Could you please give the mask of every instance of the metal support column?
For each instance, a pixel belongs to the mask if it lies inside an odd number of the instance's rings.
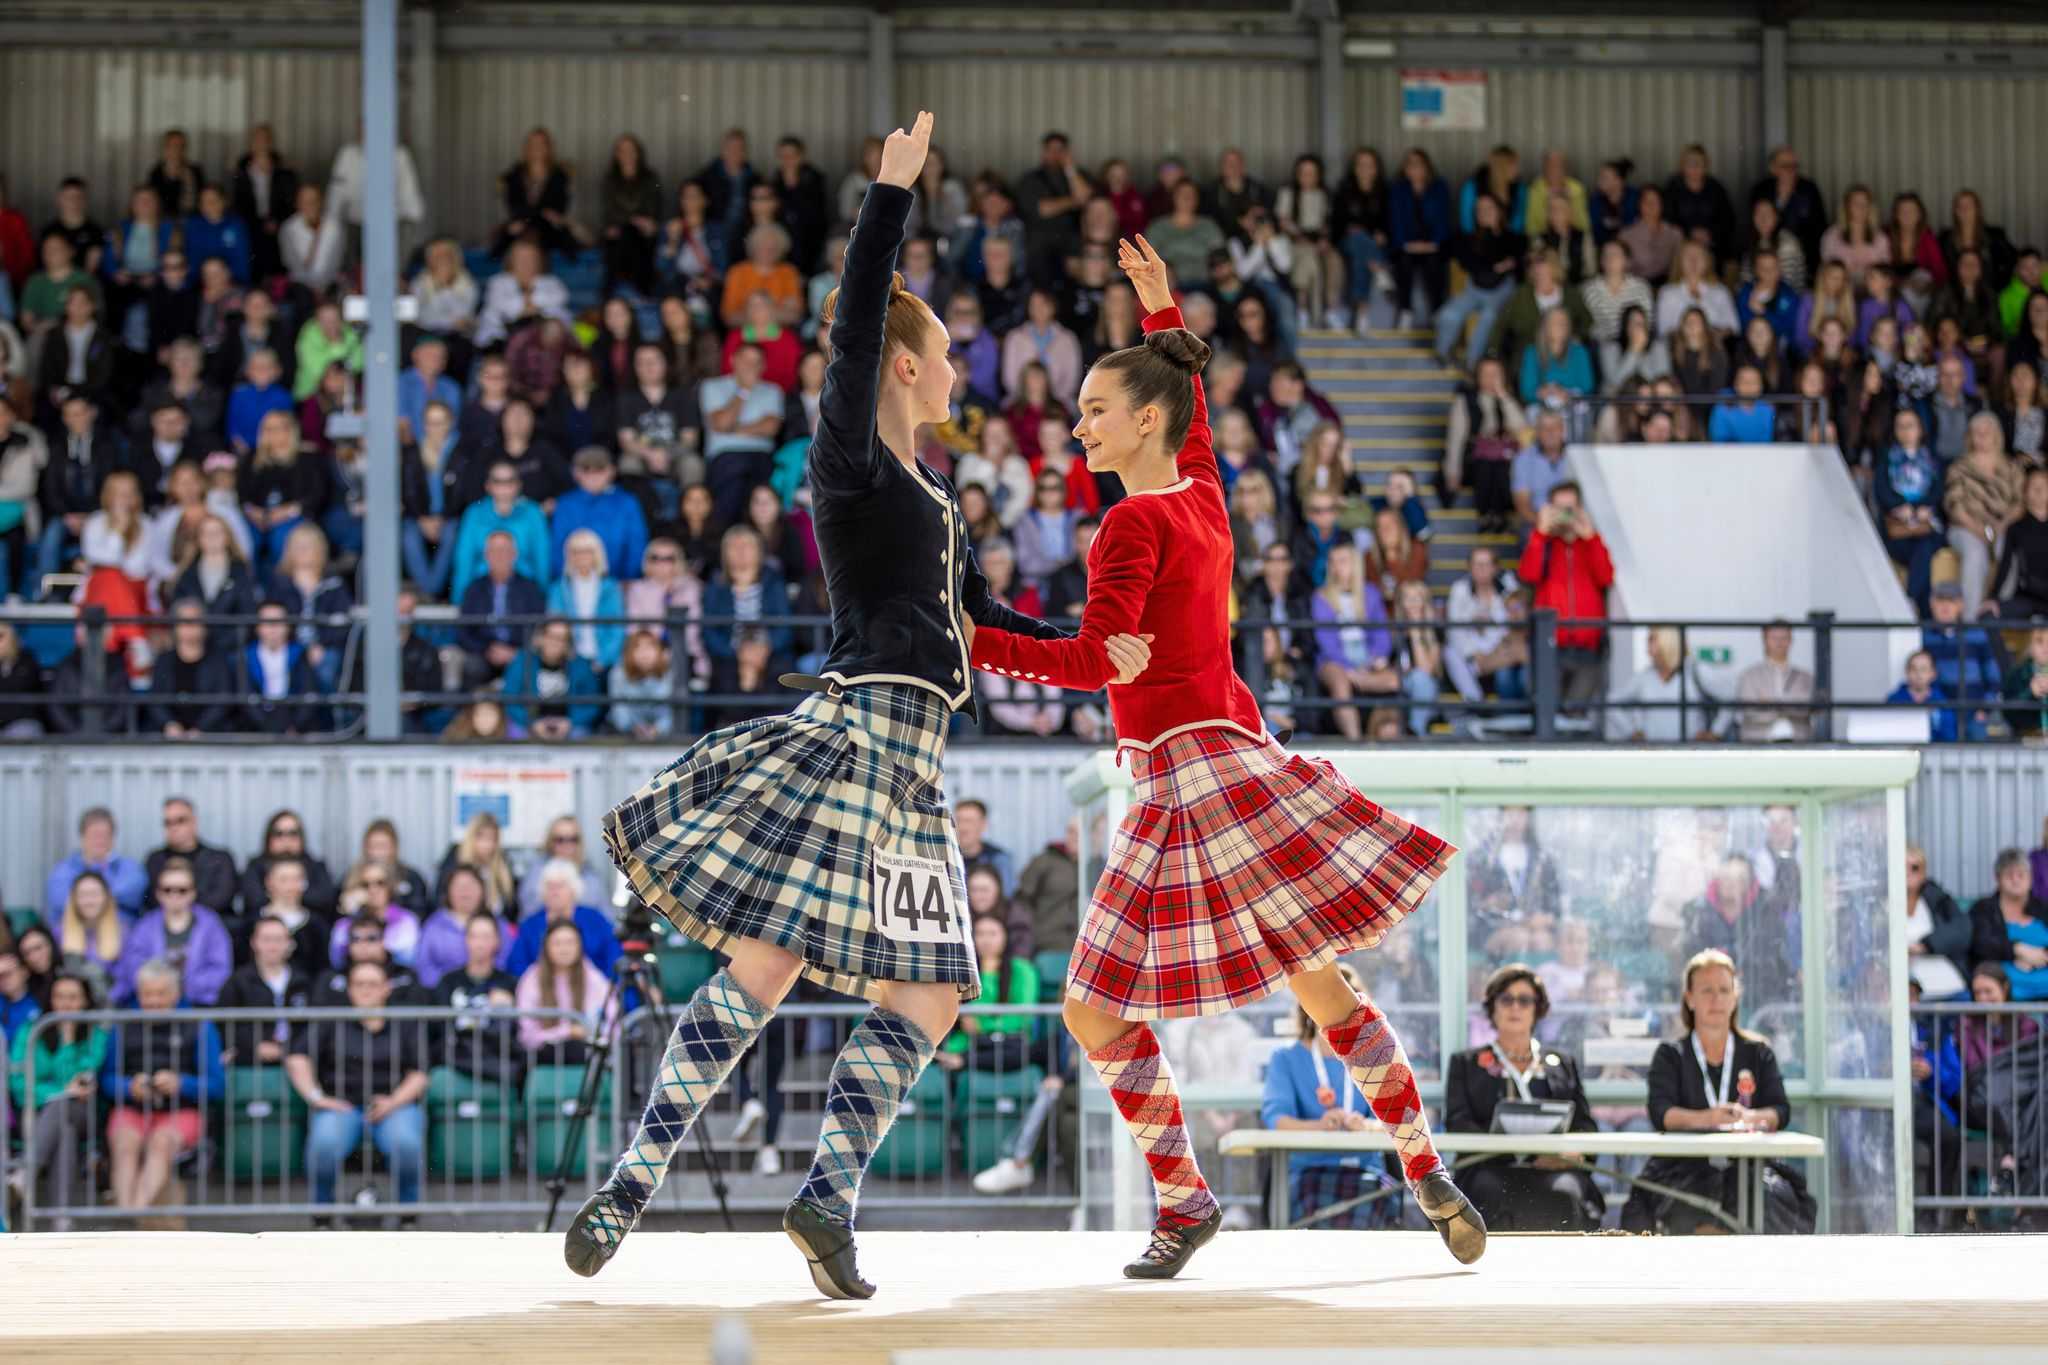
[[[395,315],[398,270],[395,201],[395,147],[397,138],[396,21],[398,0],[363,0],[362,68],[366,178],[363,223],[364,287],[369,316],[364,372],[367,500],[363,573],[367,615],[364,638],[368,736],[375,740],[397,740],[402,731],[399,703],[400,657],[397,612],[399,561],[399,455],[397,431],[398,332]]]
[[[1759,83],[1763,148],[1765,153],[1789,141],[1787,54],[1788,40],[1787,28],[1780,26],[1765,26],[1761,35]],[[1746,173],[1761,174],[1763,167],[1757,167]]]
[[[1317,77],[1315,81],[1318,142],[1325,169],[1325,184],[1334,186],[1348,173],[1348,150],[1345,137],[1345,104],[1344,25],[1341,19],[1323,19],[1317,26]]]
[[[897,110],[894,23],[890,14],[877,11],[869,15],[867,64],[869,125],[865,132],[880,136],[910,121]]]
[[[423,188],[432,184],[436,142],[436,92],[438,33],[436,12],[430,4],[415,6],[410,15],[410,44],[408,73],[408,99],[405,141],[410,150],[416,172]],[[434,216],[430,203],[428,219],[433,222]]]

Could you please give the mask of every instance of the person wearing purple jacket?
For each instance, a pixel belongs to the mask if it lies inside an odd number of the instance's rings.
[[[1325,692],[1333,701],[1348,702],[1355,695],[1393,695],[1401,692],[1401,672],[1393,666],[1393,635],[1385,624],[1388,618],[1384,599],[1376,585],[1364,579],[1357,548],[1347,539],[1330,548],[1325,582],[1310,601],[1319,658],[1318,674]],[[1348,704],[1333,708],[1334,721],[1345,739],[1361,739],[1363,728],[1358,710]]]
[[[353,917],[365,911],[380,915],[384,925],[384,942],[393,963],[411,969],[422,933],[418,916],[393,900],[399,878],[388,863],[371,862],[360,865],[345,884],[339,902],[341,912],[330,936],[329,953],[331,965],[340,970],[348,960],[349,933]]]
[[[464,971],[468,964],[467,933],[471,917],[484,909],[485,889],[480,876],[471,866],[459,865],[449,872],[443,891],[444,905],[429,916],[421,927],[412,966],[420,985],[433,990],[448,973]],[[514,942],[513,930],[502,915],[497,917],[501,947],[494,964],[502,968]]]
[[[214,1005],[233,968],[233,945],[223,922],[212,909],[196,904],[197,881],[191,862],[176,855],[164,861],[158,872],[153,892],[160,908],[142,917],[129,929],[114,971],[112,1003],[125,1006],[135,998],[135,976],[141,966],[155,958],[164,960],[180,972],[186,1005]]]

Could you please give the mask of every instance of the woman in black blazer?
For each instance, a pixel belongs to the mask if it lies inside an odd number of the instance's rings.
[[[1719,949],[1705,949],[1691,957],[1684,971],[1681,1016],[1686,1036],[1658,1044],[1648,1079],[1648,1117],[1656,1132],[1781,1131],[1790,1121],[1790,1108],[1780,1067],[1768,1042],[1738,1025],[1740,985],[1734,961]],[[1732,1213],[1739,1202],[1735,1165],[1685,1157],[1656,1157],[1639,1173],[1643,1181],[1703,1198]],[[1620,1225],[1625,1231],[1682,1233],[1731,1231],[1726,1224],[1694,1206],[1638,1184],[1623,1211]],[[1788,1165],[1770,1161],[1764,1171],[1765,1228],[1773,1234],[1814,1232],[1817,1207],[1798,1171]]]
[[[1502,1100],[1560,1100],[1573,1105],[1569,1132],[1597,1132],[1575,1059],[1536,1040],[1533,1030],[1549,1012],[1548,994],[1533,967],[1513,962],[1494,971],[1483,991],[1483,1006],[1497,1034],[1494,1043],[1452,1055],[1446,1075],[1443,1128],[1455,1132],[1491,1132],[1496,1108]],[[1459,1166],[1458,1181],[1492,1230],[1596,1232],[1602,1224],[1605,1200],[1587,1171],[1556,1166],[1556,1158],[1527,1159],[1502,1156]]]

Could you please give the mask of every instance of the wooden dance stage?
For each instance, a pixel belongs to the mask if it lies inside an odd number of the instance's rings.
[[[781,1234],[637,1234],[601,1276],[583,1281],[562,1267],[558,1236],[445,1233],[121,1234],[0,1236],[0,1285],[5,1285],[0,1357],[10,1362],[302,1360],[641,1359],[711,1362],[713,1333],[751,1338],[753,1361],[875,1365],[953,1365],[957,1362],[1260,1362],[1312,1365],[1373,1351],[1377,1360],[1640,1360],[1651,1345],[1664,1360],[1791,1359],[2037,1359],[2048,1301],[2047,1238],[1498,1237],[1478,1267],[1459,1268],[1428,1233],[1224,1232],[1173,1284],[1128,1283],[1117,1272],[1141,1239],[1113,1233],[867,1233],[862,1266],[883,1292],[866,1304],[821,1301]]]

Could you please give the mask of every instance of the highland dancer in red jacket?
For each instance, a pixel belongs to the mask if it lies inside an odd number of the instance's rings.
[[[1104,515],[1090,554],[1088,600],[1078,636],[1045,641],[983,626],[972,634],[973,665],[1009,677],[1094,692],[1119,676],[1105,641],[1122,633],[1152,640],[1151,664],[1137,680],[1110,689],[1120,755],[1133,761],[1137,797],[1117,832],[1073,955],[1064,1014],[1145,1154],[1155,1181],[1159,1214],[1149,1247],[1124,1273],[1133,1278],[1171,1278],[1218,1229],[1222,1212],[1195,1165],[1173,1078],[1146,1020],[1220,1013],[1271,995],[1284,981],[1318,1025],[1395,1141],[1408,1187],[1457,1260],[1469,1264],[1484,1252],[1485,1226],[1437,1156],[1408,1060],[1388,1019],[1337,974],[1338,958],[1375,945],[1421,902],[1456,850],[1364,798],[1327,763],[1289,754],[1266,732],[1258,705],[1231,668],[1228,607],[1234,553],[1200,377],[1210,351],[1182,326],[1161,259],[1142,236],[1122,244],[1121,263],[1147,312],[1144,343],[1105,355],[1086,376],[1076,428],[1090,470],[1117,472],[1130,495]]]

